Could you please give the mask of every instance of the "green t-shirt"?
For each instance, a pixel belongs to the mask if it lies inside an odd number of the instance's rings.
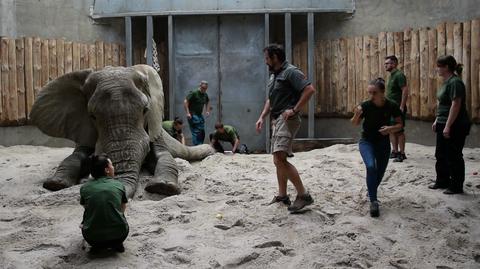
[[[207,94],[208,93],[202,93],[200,89],[196,89],[194,90],[193,90],[188,94],[186,98],[189,103],[189,109],[191,114],[194,115],[202,115],[203,109],[204,106],[209,102],[209,98]]]
[[[237,138],[239,137],[237,132],[235,128],[229,125],[224,125],[224,129],[225,131],[223,134],[216,131],[213,136],[214,139],[218,141],[227,141],[233,143],[234,143]]]
[[[437,110],[437,123],[443,124],[447,122],[448,117],[452,102],[456,98],[461,98],[461,105],[459,113],[457,117],[456,122],[466,123],[470,120],[467,113],[465,99],[466,95],[466,91],[465,86],[462,80],[458,76],[454,75],[446,81],[445,81],[437,92],[437,98],[439,103]]]
[[[389,139],[389,135],[383,136],[378,130],[383,126],[387,126],[391,125],[391,117],[396,118],[401,116],[401,112],[399,106],[395,103],[387,99],[386,100],[385,104],[381,107],[376,106],[373,102],[369,100],[362,103],[361,105],[362,109],[362,113],[361,118],[363,118],[362,133],[362,138],[369,140]]]
[[[282,65],[281,69],[279,72],[271,74],[268,85],[271,117],[275,119],[287,109],[292,109],[298,102],[305,87],[311,84],[311,83],[299,69],[285,61]]]
[[[83,216],[83,233],[90,241],[99,242],[118,239],[128,234],[128,224],[121,208],[121,203],[127,203],[127,199],[124,185],[120,181],[107,177],[92,180],[84,184],[80,190],[80,204],[85,206],[85,210]]]
[[[397,104],[399,106],[400,106],[402,98],[402,88],[406,86],[407,85],[406,78],[402,71],[401,71],[397,69],[391,73],[390,78],[388,81],[387,86],[386,93],[386,97]]]
[[[180,139],[182,132],[182,130],[181,129],[177,131],[174,127],[174,121],[163,121],[162,124],[163,129],[168,133],[174,138],[178,140]]]

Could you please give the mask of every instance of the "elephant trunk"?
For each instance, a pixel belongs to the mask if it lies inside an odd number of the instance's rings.
[[[195,161],[204,159],[206,157],[215,153],[215,151],[210,145],[186,146],[182,144],[178,141],[172,137],[163,129],[162,137],[156,142],[161,144],[166,148],[168,152],[170,152],[173,158],[180,158],[189,161]]]

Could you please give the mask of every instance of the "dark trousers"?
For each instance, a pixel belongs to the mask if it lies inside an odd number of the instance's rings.
[[[192,115],[192,118],[188,120],[188,121],[192,136],[192,141],[193,145],[200,145],[204,143],[205,135],[205,121],[203,116],[201,115]]]
[[[436,172],[436,184],[443,187],[447,187],[452,190],[457,191],[463,190],[463,185],[465,178],[465,164],[462,153],[468,131],[463,130],[462,127],[453,127],[452,125],[450,136],[448,139],[443,136],[443,130],[446,124],[436,124],[436,148],[435,152],[436,162],[435,166]]]
[[[86,235],[82,229],[82,234],[85,240],[92,248],[103,249],[114,248],[123,244],[128,235],[128,233],[122,236],[117,239],[101,241],[97,240],[93,240],[89,238]]]
[[[377,190],[381,182],[387,167],[389,159],[390,151],[390,143],[388,139],[389,138],[376,141],[370,141],[362,138],[359,142],[359,150],[362,158],[366,167],[366,180],[368,191],[369,197],[371,202],[377,201]]]

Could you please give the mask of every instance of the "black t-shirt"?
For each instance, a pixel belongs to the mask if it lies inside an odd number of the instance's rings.
[[[299,69],[285,61],[282,66],[281,70],[277,73],[271,74],[270,80],[268,84],[270,105],[270,110],[271,116],[274,120],[286,110],[293,108],[298,102],[305,87],[311,84],[311,83]]]
[[[387,135],[385,136],[380,133],[379,130],[382,126],[387,126],[391,125],[391,117],[396,118],[401,116],[401,112],[398,105],[392,101],[386,99],[385,104],[381,107],[376,106],[373,102],[369,100],[362,103],[361,105],[363,113],[360,117],[364,119],[362,127],[362,138],[373,141],[374,140],[384,139],[388,139],[390,137]]]

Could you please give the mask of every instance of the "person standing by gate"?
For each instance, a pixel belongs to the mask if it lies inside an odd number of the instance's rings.
[[[278,185],[279,188],[278,195],[274,197],[270,204],[281,202],[289,206],[288,210],[292,212],[296,212],[308,205],[312,204],[314,200],[306,190],[302,182],[296,167],[287,160],[287,156],[292,156],[292,143],[300,126],[300,118],[299,111],[309,100],[315,91],[311,83],[298,68],[290,64],[286,60],[285,52],[281,46],[277,45],[270,45],[264,49],[264,53],[265,61],[268,66],[271,73],[270,80],[268,85],[269,95],[262,112],[256,124],[256,132],[260,133],[265,118],[269,113],[273,119],[272,124],[273,127],[271,145],[271,150],[276,168]],[[289,179],[296,188],[297,196],[292,206],[287,192],[287,183]]]
[[[200,84],[200,87],[191,91],[187,96],[184,101],[184,107],[187,115],[188,121],[192,136],[192,141],[193,145],[199,145],[204,143],[205,135],[205,120],[203,116],[203,110],[205,106],[205,109],[207,118],[210,114],[211,109],[208,95],[206,92],[208,88],[208,82],[203,80]]]

